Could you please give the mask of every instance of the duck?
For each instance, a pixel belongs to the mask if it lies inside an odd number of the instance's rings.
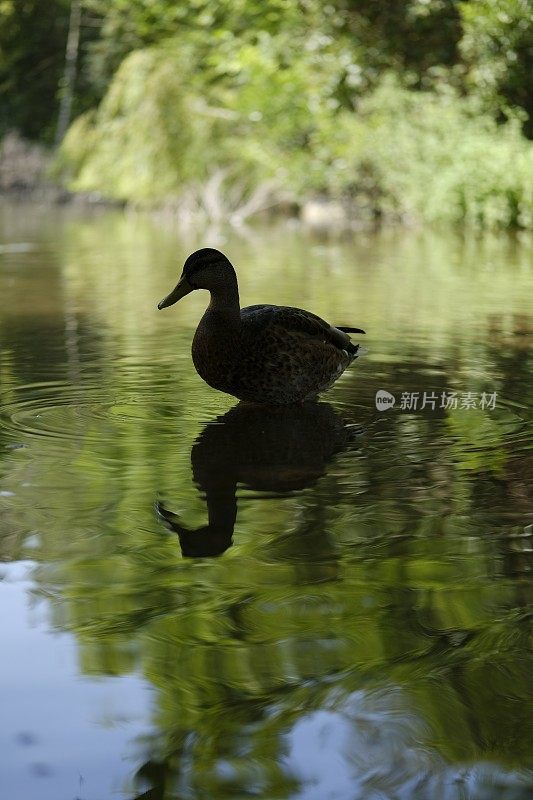
[[[159,310],[168,308],[195,290],[207,290],[210,294],[210,302],[196,329],[192,344],[192,360],[197,373],[211,387],[247,403],[286,406],[314,400],[322,393],[329,389],[360,354],[359,345],[351,342],[350,333],[365,334],[361,328],[331,325],[315,314],[297,307],[262,304],[241,308],[236,270],[225,254],[215,248],[203,248],[192,253],[185,261],[181,275],[175,288],[157,304]]]

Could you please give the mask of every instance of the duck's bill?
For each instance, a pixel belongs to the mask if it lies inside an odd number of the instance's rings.
[[[185,277],[182,277],[174,289],[164,298],[158,303],[158,309],[161,310],[174,304],[188,294],[193,291],[194,287],[189,284]]]

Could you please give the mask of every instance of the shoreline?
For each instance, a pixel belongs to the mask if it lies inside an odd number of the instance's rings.
[[[520,226],[487,226],[466,220],[457,223],[441,221],[427,222],[408,212],[383,212],[361,199],[333,197],[318,193],[312,196],[295,197],[266,184],[258,186],[234,208],[221,191],[217,174],[200,186],[184,186],[182,193],[163,200],[144,203],[134,200],[112,198],[97,191],[71,191],[54,176],[55,152],[49,148],[22,138],[15,130],[0,139],[0,199],[10,202],[94,210],[119,210],[149,215],[158,221],[184,228],[200,225],[227,225],[235,229],[245,229],[256,223],[270,223],[284,221],[320,235],[338,235],[398,228],[412,229],[427,225],[439,227],[443,224],[481,232],[528,233],[528,228]]]
[[[98,192],[74,192],[52,177],[55,153],[49,148],[22,138],[16,131],[11,131],[0,142],[0,198],[13,202],[26,202],[59,206],[128,210],[147,214],[182,225],[209,223],[228,224],[234,228],[247,227],[252,220],[273,221],[283,219],[298,224],[307,229],[325,233],[371,230],[384,226],[413,225],[415,220],[393,215],[385,216],[368,207],[364,209],[354,201],[320,195],[296,198],[266,185],[258,186],[239,208],[230,208],[215,185],[211,196],[211,180],[205,186],[192,188],[184,187],[181,195],[150,203],[108,197]]]

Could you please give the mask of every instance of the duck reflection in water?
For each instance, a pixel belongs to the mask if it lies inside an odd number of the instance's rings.
[[[327,465],[334,455],[347,448],[360,430],[358,426],[347,424],[328,403],[307,403],[302,406],[293,406],[272,408],[243,404],[238,405],[206,425],[193,446],[191,456],[193,479],[207,499],[208,524],[195,530],[188,529],[176,514],[168,510],[162,502],[157,502],[156,511],[167,527],[178,534],[183,557],[203,557],[220,555],[231,546],[234,527],[237,515],[237,501],[236,492],[238,484],[261,493],[261,497],[281,496],[310,487],[324,474]]]

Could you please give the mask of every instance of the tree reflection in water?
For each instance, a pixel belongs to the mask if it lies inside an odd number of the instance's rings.
[[[69,741],[78,734],[87,772],[124,789],[120,796],[190,800],[255,796],[285,800],[371,800],[394,797],[404,800],[516,800],[532,795],[526,772],[533,748],[528,698],[531,691],[531,407],[533,372],[528,340],[531,322],[531,246],[521,240],[428,232],[390,233],[316,245],[296,233],[265,231],[251,245],[234,236],[226,248],[252,267],[242,275],[243,297],[266,297],[277,281],[288,305],[306,304],[326,316],[348,319],[360,308],[373,338],[370,355],[327,396],[342,415],[365,426],[360,439],[327,404],[277,412],[238,407],[205,428],[192,449],[193,478],[206,497],[207,513],[190,478],[189,449],[200,428],[229,402],[200,383],[190,361],[190,337],[199,315],[192,299],[171,328],[153,312],[152,300],[175,274],[177,240],[137,218],[104,216],[100,222],[44,222],[42,235],[34,232],[38,217],[18,211],[4,226],[7,241],[20,229],[20,241],[43,241],[38,253],[4,259],[2,278],[0,472],[2,501],[0,558],[33,563],[34,596],[45,598],[52,628],[76,637],[79,703],[59,702],[56,711]],[[81,710],[95,677],[114,692],[118,676],[141,675],[154,697],[144,741],[134,732],[126,750],[110,754],[112,765],[98,760],[77,724],[95,725]],[[434,408],[376,413],[375,393],[385,388],[399,399],[403,392],[498,392],[495,411]],[[50,701],[38,664],[36,685],[15,683],[23,707],[30,692],[45,717]],[[162,516],[179,535],[183,553],[152,512],[159,491]],[[138,781],[123,787],[124,761]],[[18,729],[17,710],[5,728]],[[57,743],[54,757],[63,763],[65,753]]]
[[[154,626],[161,631],[152,638],[157,651],[148,660],[154,682],[161,690],[158,734],[144,742],[147,759],[136,774],[137,800],[212,797],[277,797],[295,800],[372,800],[392,796],[408,800],[494,800],[527,800],[533,787],[532,774],[484,761],[480,754],[489,751],[493,714],[481,697],[472,696],[473,675],[483,684],[489,649],[502,650],[494,624],[490,632],[442,629],[420,601],[436,605],[447,593],[406,587],[402,575],[388,577],[389,590],[380,596],[363,540],[354,565],[364,577],[339,566],[338,548],[327,527],[324,497],[304,496],[290,537],[279,535],[269,553],[277,565],[292,563],[293,578],[280,587],[252,586],[233,602],[208,597],[212,588],[206,584],[196,593],[204,612],[230,620],[231,635],[215,640],[192,631],[186,636],[179,611]],[[332,406],[322,403],[297,408],[273,409],[239,405],[205,426],[193,445],[191,456],[193,480],[207,500],[208,524],[191,530],[161,502],[156,508],[165,525],[178,534],[183,556],[197,558],[220,555],[231,546],[239,504],[293,495],[312,486],[330,470],[334,456],[350,450],[349,459],[357,458],[359,427],[347,424]],[[407,530],[389,542],[391,556],[400,560],[417,541]],[[520,656],[513,666],[522,693],[526,679]],[[389,650],[376,647],[376,625],[381,629]],[[491,694],[506,704],[504,680]],[[447,748],[432,746],[433,738],[449,740]],[[517,637],[513,646],[519,655],[524,644]],[[192,656],[183,649],[196,643],[197,651]],[[360,497],[361,514],[371,497]],[[508,665],[514,660],[510,653],[499,657]],[[394,561],[383,558],[383,571]],[[395,625],[398,645],[391,645]]]

